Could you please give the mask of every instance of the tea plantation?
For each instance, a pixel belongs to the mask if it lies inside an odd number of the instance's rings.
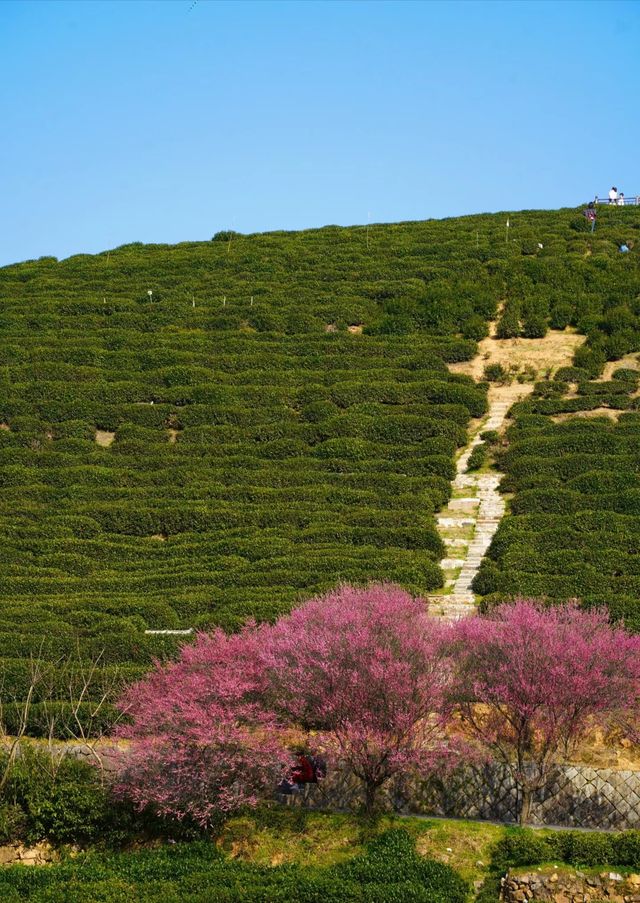
[[[547,394],[557,395],[567,388],[559,381],[540,384],[534,397],[514,407],[515,421],[507,433],[508,447],[497,456],[506,475],[501,489],[513,493],[510,515],[502,520],[473,586],[480,593],[487,594],[485,606],[513,594],[534,595],[556,601],[579,597],[586,606],[607,606],[615,619],[623,618],[629,628],[640,631],[640,421],[637,371],[619,370],[614,381],[573,383],[570,397],[540,397]],[[595,416],[562,418],[566,411],[593,411]],[[551,418],[560,414],[560,423]]]
[[[440,586],[442,547],[433,516],[448,499],[456,449],[466,442],[468,422],[486,411],[486,386],[448,371],[446,363],[471,358],[503,301],[498,334],[535,336],[570,325],[588,336],[575,361],[581,385],[599,374],[605,361],[640,349],[638,251],[621,256],[618,246],[632,241],[640,226],[637,208],[602,209],[594,236],[576,210],[512,215],[509,241],[505,240],[505,215],[249,236],[221,232],[208,242],[145,246],[137,243],[94,256],[79,255],[60,262],[48,257],[0,269],[0,644],[4,701],[24,699],[31,681],[33,658],[54,664],[30,711],[29,731],[44,731],[52,694],[60,701],[56,730],[64,735],[72,670],[85,675],[87,663],[99,658],[99,668],[86,699],[103,696],[104,686],[136,676],[157,656],[171,653],[175,641],[144,630],[237,628],[249,617],[270,620],[302,598],[344,581],[392,580],[423,594]],[[544,443],[539,481],[559,481],[572,500],[585,489],[564,484],[602,466],[602,443],[593,447],[592,462],[566,477],[552,469],[566,463],[565,434],[582,443],[582,429],[607,436],[607,453],[633,470],[635,421],[622,417],[618,426],[548,426],[528,416],[507,459],[516,462],[518,443]],[[613,508],[598,511],[616,537],[616,589],[631,598],[635,591],[633,553],[621,540],[633,518],[634,483],[621,496],[604,481],[599,498],[610,498]],[[557,594],[600,593],[605,570],[594,561],[600,584],[570,579],[561,559],[552,556],[542,570]],[[542,562],[549,516],[571,517],[574,510],[550,513],[544,507],[517,511],[530,527],[521,561],[532,551]],[[623,379],[605,391],[632,409],[634,402]],[[502,590],[505,579],[493,567],[486,592]],[[5,705],[4,717],[11,728],[12,708]]]

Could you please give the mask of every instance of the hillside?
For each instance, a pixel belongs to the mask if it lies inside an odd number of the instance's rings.
[[[442,547],[433,516],[450,497],[456,451],[466,442],[468,424],[485,413],[487,385],[446,365],[473,359],[491,321],[499,312],[498,337],[542,337],[549,327],[586,334],[572,372],[556,383],[555,396],[599,393],[598,407],[625,397],[628,410],[638,403],[627,379],[606,390],[587,389],[609,361],[640,351],[638,234],[640,215],[636,208],[602,209],[594,236],[576,210],[517,213],[506,236],[506,215],[245,236],[221,232],[212,241],[169,246],[132,244],[99,255],[25,262],[0,269],[0,430],[1,638],[6,695],[23,699],[31,678],[30,655],[53,663],[47,679],[60,700],[68,699],[70,675],[55,663],[73,657],[72,672],[99,656],[101,682],[128,680],[173,647],[173,638],[145,634],[145,630],[238,628],[248,616],[271,619],[298,600],[342,581],[394,580],[421,594],[442,586]],[[635,419],[621,420],[615,454],[624,454],[629,473],[637,475],[640,460],[633,448]],[[532,582],[488,580],[482,592],[534,591]],[[31,711],[30,730],[45,730],[52,708],[41,700]],[[635,573],[637,548],[624,549],[623,575]],[[566,585],[550,582],[539,591],[564,597]],[[565,559],[555,557],[544,566],[561,577]],[[624,585],[632,610],[640,594],[628,580]],[[58,717],[68,717],[68,704],[59,702]],[[546,524],[532,519],[532,530],[546,532]],[[624,240],[633,249],[626,255],[617,249]],[[536,397],[523,410],[536,414]]]

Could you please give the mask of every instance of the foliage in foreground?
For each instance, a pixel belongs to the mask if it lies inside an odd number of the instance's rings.
[[[6,751],[0,756],[0,771],[2,778],[0,789],[0,843],[19,841],[34,843],[45,839],[55,843],[94,843],[109,836],[115,824],[113,802],[107,787],[102,783],[98,769],[67,755],[56,759],[46,748],[40,749],[23,743],[18,756],[11,762]]]
[[[122,759],[119,793],[143,809],[209,826],[222,813],[259,802],[291,759],[292,733],[314,734],[313,744],[331,758],[330,767],[339,767],[361,782],[366,811],[374,811],[379,789],[393,777],[427,777],[437,764],[441,768],[472,752],[464,745],[471,738],[509,768],[520,793],[520,821],[527,821],[533,793],[545,786],[554,768],[594,725],[635,712],[640,704],[640,638],[609,625],[605,612],[585,612],[573,604],[554,610],[527,599],[448,626],[429,617],[427,603],[388,583],[361,589],[347,586],[308,602],[273,625],[250,626],[229,638],[219,630],[184,649],[180,661],[160,667],[130,689],[121,703],[131,719],[119,732],[133,743]]]
[[[607,866],[617,868],[628,868],[638,872],[640,868],[640,831],[634,830],[617,833],[605,832],[547,831],[524,829],[509,830],[494,846],[491,861],[483,887],[477,897],[477,903],[497,903],[500,898],[500,879],[509,869],[524,866],[536,866],[551,862],[564,863],[580,868]]]
[[[132,721],[118,732],[134,743],[124,756],[120,792],[141,807],[178,817],[188,816],[205,826],[221,812],[256,803],[292,758],[284,746],[290,729],[319,732],[314,741],[362,782],[366,809],[372,812],[378,789],[395,774],[425,773],[448,758],[442,728],[451,706],[446,693],[449,679],[444,626],[428,615],[427,603],[392,585],[379,584],[362,589],[347,586],[308,602],[272,625],[251,626],[229,638],[219,630],[184,649],[179,662],[163,666],[129,689],[122,702]]]
[[[212,843],[200,843],[110,856],[88,855],[72,861],[45,869],[8,868],[0,872],[0,896],[4,903],[14,903],[27,899],[36,903],[126,903],[135,900],[144,903],[232,903],[245,900],[254,903],[363,903],[465,903],[468,886],[453,869],[441,863],[420,857],[410,836],[402,828],[384,832],[368,844],[364,853],[336,866],[324,869],[295,866],[262,867],[229,860]]]
[[[456,673],[453,695],[461,709],[463,727],[508,768],[520,793],[520,822],[528,822],[534,792],[545,787],[556,765],[570,757],[580,741],[598,724],[606,724],[613,716],[636,712],[640,704],[640,638],[609,624],[606,611],[581,611],[575,603],[551,609],[525,599],[496,608],[487,615],[460,620],[453,629]]]

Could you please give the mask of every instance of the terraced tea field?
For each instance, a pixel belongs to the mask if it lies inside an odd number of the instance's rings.
[[[169,654],[184,637],[149,634],[148,630],[238,629],[247,618],[272,619],[298,600],[343,581],[393,580],[423,595],[442,587],[443,546],[434,517],[450,498],[456,453],[467,441],[467,425],[486,411],[487,384],[453,369],[472,359],[499,309],[498,335],[532,337],[572,325],[580,385],[599,375],[606,360],[639,351],[637,254],[618,255],[618,244],[640,226],[636,210],[602,210],[596,236],[585,235],[575,211],[530,212],[511,217],[513,241],[505,245],[503,216],[247,236],[224,233],[209,242],[148,246],[133,244],[100,255],[32,261],[0,269],[0,631],[4,720],[11,729],[33,679],[34,661],[50,664],[39,680],[29,718],[29,731],[46,731],[53,698],[57,699],[56,732],[64,734],[73,680],[100,659],[83,703],[147,668],[154,656]],[[620,382],[593,390],[633,408],[634,400]],[[578,390],[561,403],[576,411],[585,404]],[[531,402],[557,405],[557,397]]]
[[[579,597],[587,606],[607,605],[614,618],[623,618],[629,627],[640,630],[640,421],[637,371],[619,368],[611,381],[576,383],[566,397],[566,385],[559,381],[539,385],[537,396],[519,404],[514,408],[515,421],[508,432],[508,447],[497,456],[506,475],[501,488],[512,494],[509,516],[502,521],[473,587],[486,595],[488,604],[508,594],[534,595],[556,601]],[[552,393],[555,397],[540,397]]]

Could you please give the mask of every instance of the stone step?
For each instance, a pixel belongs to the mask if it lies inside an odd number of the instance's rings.
[[[444,526],[463,526],[475,524],[475,518],[454,517],[441,516],[437,518],[437,524]]]

